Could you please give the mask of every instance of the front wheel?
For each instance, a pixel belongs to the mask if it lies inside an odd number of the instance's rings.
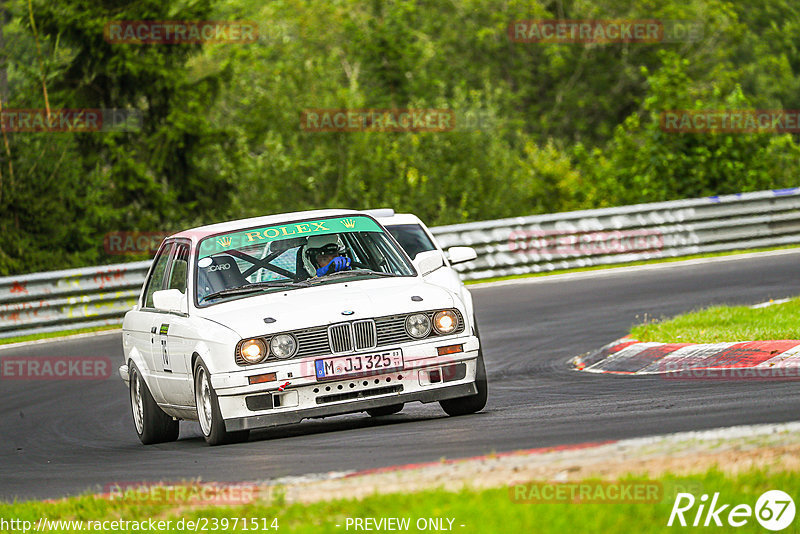
[[[194,371],[195,401],[202,433],[207,443],[212,446],[246,441],[249,437],[249,430],[230,432],[226,431],[219,407],[218,398],[211,384],[210,376],[206,367],[202,361],[198,359]]]
[[[476,413],[485,407],[488,395],[488,384],[484,362],[482,353],[482,349],[479,349],[476,365],[477,365],[475,382],[478,390],[476,394],[460,398],[450,399],[440,401],[441,408],[450,416],[456,416]]]
[[[164,412],[155,401],[140,372],[132,361],[130,364],[129,379],[130,399],[134,424],[139,439],[145,445],[168,442],[177,440],[179,435],[179,422],[175,420]]]

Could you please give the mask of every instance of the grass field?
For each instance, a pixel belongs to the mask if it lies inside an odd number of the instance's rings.
[[[660,502],[654,503],[522,503],[514,501],[508,487],[477,491],[463,490],[454,494],[440,489],[415,493],[376,495],[360,500],[338,500],[286,505],[278,498],[269,503],[258,502],[236,507],[195,507],[188,505],[144,505],[123,499],[113,501],[84,496],[53,503],[31,502],[0,504],[0,518],[6,521],[14,519],[36,523],[43,517],[53,520],[82,520],[85,532],[88,521],[140,521],[152,518],[170,523],[159,532],[185,532],[189,521],[199,524],[196,531],[239,532],[252,531],[255,519],[260,531],[278,526],[278,532],[316,533],[321,532],[355,532],[354,523],[348,524],[348,518],[409,518],[409,531],[417,532],[417,521],[440,520],[437,524],[458,533],[564,533],[662,532],[669,529],[667,523],[674,504],[674,495],[666,491]],[[664,476],[656,479],[665,488],[700,488],[699,493],[719,493],[719,504],[731,504],[720,517],[724,525],[729,510],[735,505],[744,504],[754,507],[759,496],[767,490],[781,489],[793,495],[800,486],[800,472],[749,471],[732,477],[713,468],[701,474],[685,477]],[[733,529],[727,525],[722,529],[742,532],[765,532],[753,516],[742,528]],[[694,520],[701,495],[697,494],[696,505],[684,514],[689,524]],[[54,529],[49,532],[75,532],[75,524],[71,528]],[[145,530],[132,528],[105,531],[136,532]],[[248,518],[247,529],[242,529],[242,518]],[[797,532],[797,527],[790,527],[782,532]],[[177,528],[182,519],[183,529]],[[236,517],[239,524],[233,528]],[[640,481],[644,477],[631,477]]]
[[[794,298],[787,302],[755,309],[748,306],[716,306],[703,309],[668,319],[648,321],[631,329],[631,337],[646,342],[688,342],[705,343],[729,341],[772,340],[800,339],[800,298]]]
[[[0,345],[39,340],[44,339],[56,338],[85,333],[89,333],[103,331],[113,331],[121,329],[121,325],[117,326],[102,326],[74,329],[53,332],[39,333],[27,335],[4,338],[0,338]]]

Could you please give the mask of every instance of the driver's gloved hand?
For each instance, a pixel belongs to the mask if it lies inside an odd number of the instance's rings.
[[[318,277],[323,276],[332,272],[336,272],[349,269],[351,265],[351,259],[346,257],[339,256],[335,258],[327,265],[316,270],[316,276]]]

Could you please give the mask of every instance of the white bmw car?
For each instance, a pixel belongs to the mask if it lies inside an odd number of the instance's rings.
[[[247,440],[250,430],[298,422],[305,419],[365,411],[373,417],[399,412],[407,402],[438,402],[449,415],[471,414],[484,408],[487,397],[487,380],[470,295],[436,279],[447,268],[441,250],[427,250],[410,259],[394,238],[368,213],[345,210],[322,210],[254,218],[196,228],[167,237],[157,252],[136,306],[125,315],[123,326],[124,363],[119,374],[128,385],[135,429],[144,444],[177,440],[180,420],[198,420],[206,441],[212,445]]]

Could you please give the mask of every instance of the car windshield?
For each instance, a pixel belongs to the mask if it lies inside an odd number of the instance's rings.
[[[198,305],[207,305],[238,296],[342,282],[358,278],[398,276],[413,276],[414,269],[395,244],[375,221],[365,216],[347,216],[292,222],[264,227],[247,228],[206,238],[199,243],[196,256],[196,295]],[[329,263],[330,267],[323,274],[317,271]]]

